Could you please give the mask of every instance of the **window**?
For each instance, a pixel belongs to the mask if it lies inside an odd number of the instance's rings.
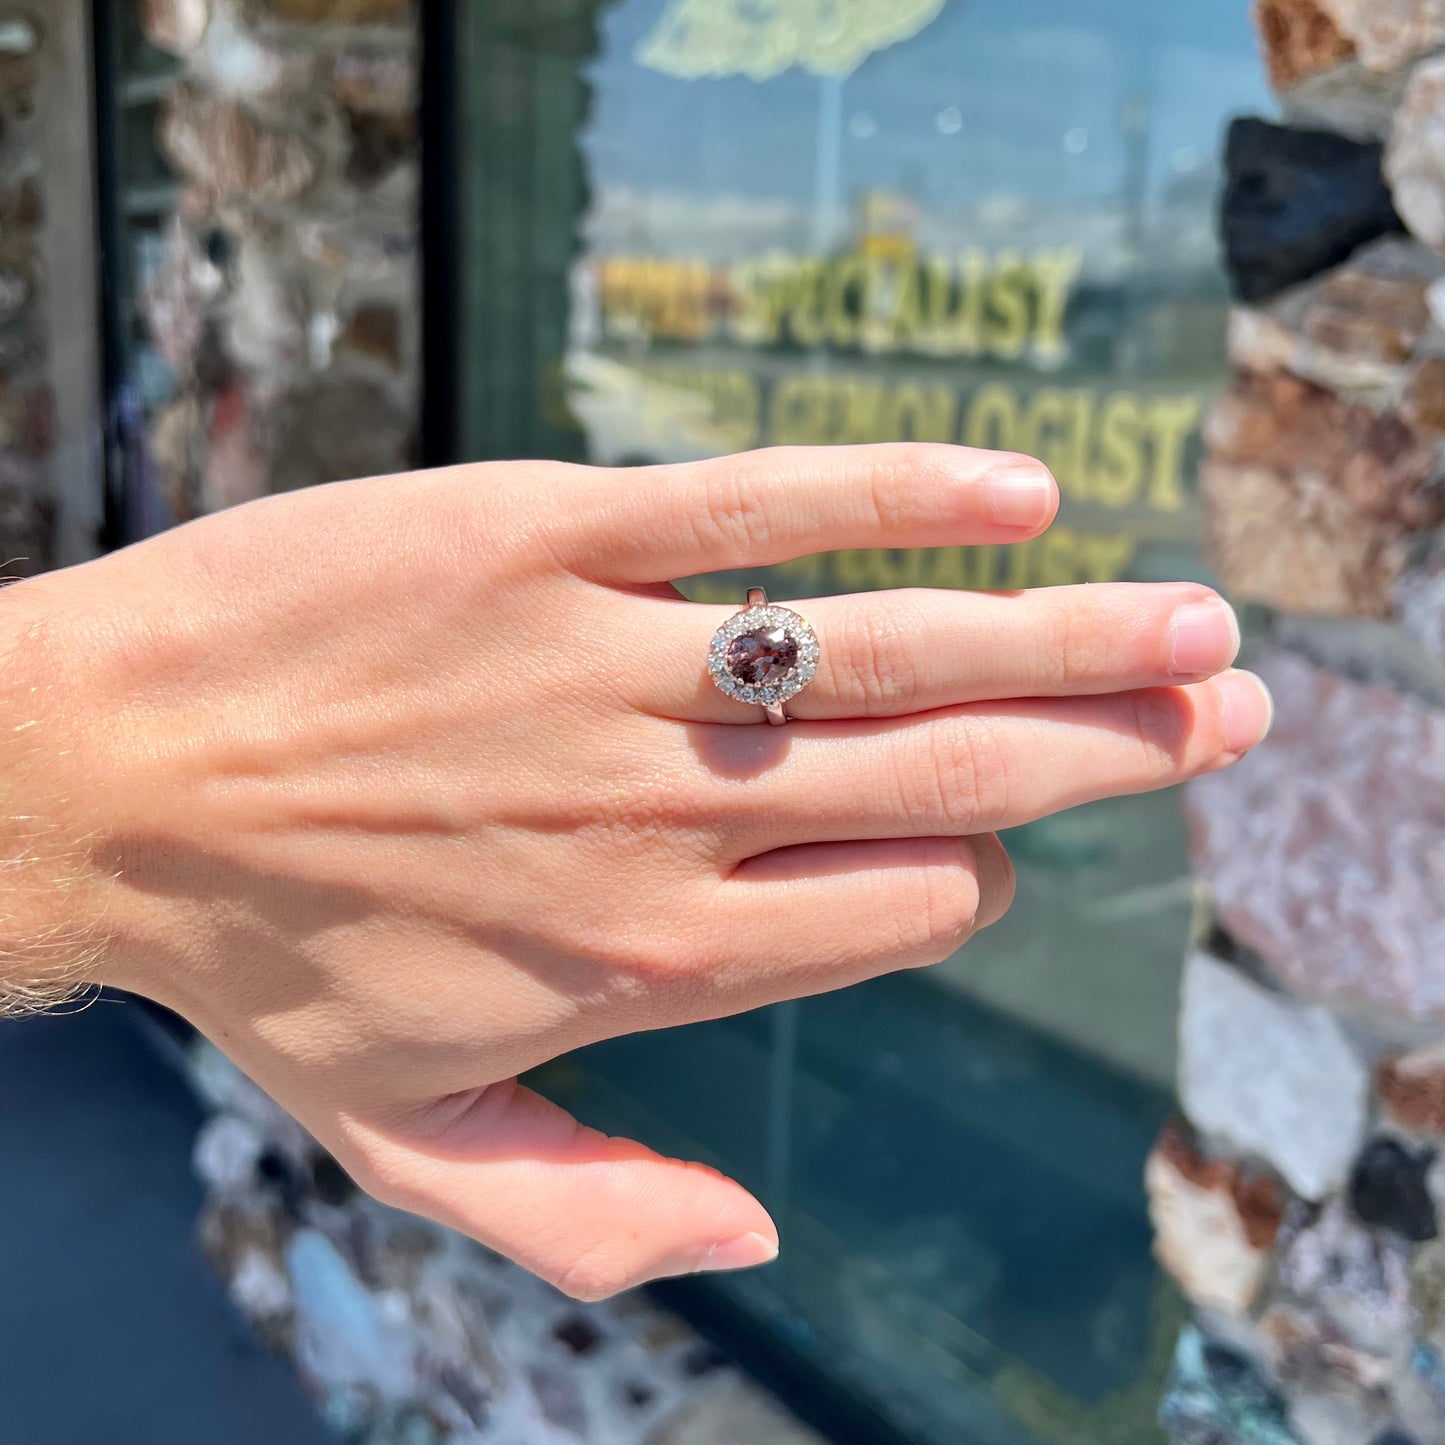
[[[1213,211],[1223,124],[1267,104],[1245,6],[1232,0],[1163,7],[1146,0],[857,0],[836,7],[734,0],[511,0],[462,8],[457,135],[463,452],[471,456],[553,455],[616,465],[693,458],[761,445],[922,438],[1018,449],[1049,461],[1066,499],[1049,536],[1015,548],[831,553],[742,576],[687,579],[693,599],[741,604],[744,582],[764,581],[778,600],[896,585],[989,588],[1202,575],[1194,478],[1202,414],[1224,375],[1225,289],[1216,258]],[[591,1122],[718,1165],[758,1190],[782,1226],[785,1253],[771,1270],[699,1285],[754,1320],[778,1349],[918,1440],[1108,1444],[1147,1438],[1179,1311],[1151,1262],[1140,1178],[1145,1151],[1170,1101],[1177,980],[1193,902],[1176,800],[1163,796],[1101,804],[1019,830],[1008,839],[1021,876],[1015,914],[940,968],[722,1023],[602,1045],[546,1070],[538,1082]]]

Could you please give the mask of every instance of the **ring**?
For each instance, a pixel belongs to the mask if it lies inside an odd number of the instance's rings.
[[[813,629],[799,614],[785,607],[768,604],[763,587],[748,588],[746,606],[727,620],[715,633],[709,650],[708,670],[718,688],[726,695],[763,708],[768,722],[778,726],[788,721],[784,704],[810,683],[816,671],[820,647]]]

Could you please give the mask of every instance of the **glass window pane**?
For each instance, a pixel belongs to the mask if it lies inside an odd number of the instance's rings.
[[[692,599],[733,604],[758,581],[778,600],[900,586],[995,588],[1202,576],[1195,477],[1202,415],[1223,378],[1226,297],[1213,232],[1222,129],[1232,115],[1269,109],[1246,7],[1228,0],[1164,7],[1141,0],[858,0],[846,7],[722,0],[507,0],[466,8],[460,67],[464,447],[469,456],[551,455],[619,466],[697,458],[756,446],[924,439],[1015,449],[1044,457],[1059,478],[1065,505],[1049,536],[1015,548],[835,552],[748,574],[682,579]],[[786,1246],[775,1268],[702,1286],[743,1305],[780,1340],[923,1440],[1115,1442],[1153,1438],[1152,1413],[1179,1311],[1150,1261],[1140,1178],[1145,1151],[1170,1099],[1177,979],[1193,903],[1176,801],[1158,795],[1086,808],[1012,833],[1020,896],[1012,916],[940,968],[732,1021],[602,1045],[545,1072],[541,1082],[592,1121],[727,1168],[777,1212]]]

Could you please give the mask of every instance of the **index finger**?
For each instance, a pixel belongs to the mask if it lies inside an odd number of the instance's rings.
[[[1033,537],[1048,528],[1058,507],[1058,489],[1044,464],[1019,454],[932,443],[888,443],[852,446],[770,448],[686,464],[591,470],[572,475],[565,514],[547,524],[554,545],[569,565],[601,581],[662,582],[699,573],[778,563],[807,555],[844,548],[904,548],[1011,543]]]

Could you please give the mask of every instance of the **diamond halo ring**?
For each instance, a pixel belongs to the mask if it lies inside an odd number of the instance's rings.
[[[713,637],[708,656],[708,671],[722,693],[744,702],[762,707],[768,722],[778,726],[788,721],[784,705],[813,679],[820,651],[814,630],[799,614],[785,607],[769,604],[763,587],[748,588],[746,606],[722,624]]]

